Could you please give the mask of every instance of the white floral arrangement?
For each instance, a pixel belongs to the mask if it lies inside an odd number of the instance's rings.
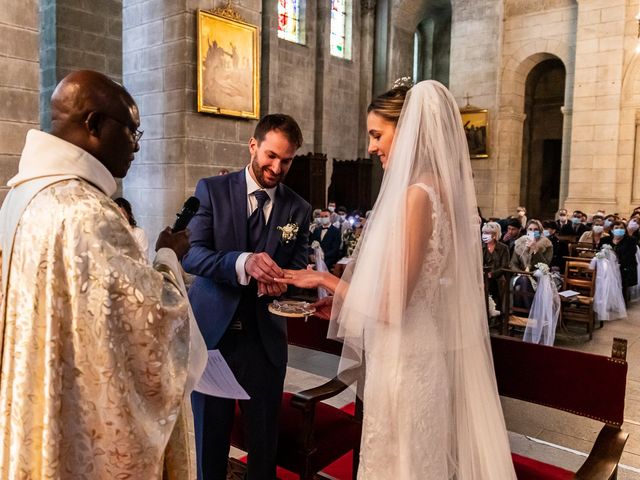
[[[297,237],[297,234],[299,230],[299,226],[294,223],[289,223],[283,226],[278,226],[277,229],[281,231],[281,239],[286,245],[291,241],[295,241]]]
[[[310,247],[315,250],[316,249],[321,248],[320,242],[316,240],[312,242]]]
[[[604,259],[606,256],[606,252],[608,251],[612,251],[612,249],[611,245],[606,244],[602,246],[600,251],[597,252],[595,256],[598,259]]]
[[[550,273],[550,269],[548,265],[544,263],[541,262],[536,264],[535,267],[538,271],[544,275],[546,275]]]

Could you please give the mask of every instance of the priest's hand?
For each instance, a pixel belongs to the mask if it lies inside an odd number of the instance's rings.
[[[166,227],[159,235],[156,244],[155,250],[157,251],[161,248],[170,248],[175,252],[178,259],[181,259],[188,251],[190,247],[189,237],[190,233],[189,229],[173,233],[171,227]]]

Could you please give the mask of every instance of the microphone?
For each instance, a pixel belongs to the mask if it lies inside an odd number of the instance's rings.
[[[172,233],[180,232],[186,229],[190,221],[197,212],[200,205],[200,201],[196,197],[192,196],[186,200],[180,213],[177,214],[177,218],[172,228]]]

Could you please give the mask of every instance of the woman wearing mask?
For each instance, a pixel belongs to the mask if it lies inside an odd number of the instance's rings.
[[[527,223],[527,234],[516,241],[510,264],[512,269],[530,272],[535,271],[537,263],[551,264],[553,256],[553,246],[550,240],[542,235],[543,227],[540,221],[533,219]],[[517,277],[514,284],[514,306],[529,308],[532,302],[534,289],[531,283],[531,277],[525,275]]]
[[[630,296],[629,288],[638,284],[638,276],[636,254],[637,243],[627,232],[627,226],[619,220],[614,222],[612,230],[612,235],[601,239],[599,246],[607,244],[611,245],[618,258],[618,261],[620,265],[623,293],[626,303],[628,304]]]
[[[608,236],[610,235],[604,231],[604,225],[605,221],[604,218],[598,215],[594,215],[592,219],[592,226],[591,230],[584,232],[579,239],[579,243],[586,243],[591,244],[594,249],[597,248],[600,243],[601,238]]]
[[[627,234],[635,240],[636,244],[640,244],[640,234],[639,230],[640,226],[640,213],[633,213],[627,225]]]
[[[502,292],[503,290],[501,281],[503,277],[502,269],[509,267],[509,248],[504,244],[499,241],[501,234],[501,228],[499,224],[495,222],[487,222],[482,228],[483,256],[483,265],[485,269],[491,269],[487,274],[489,281],[489,293],[497,305],[502,305]]]

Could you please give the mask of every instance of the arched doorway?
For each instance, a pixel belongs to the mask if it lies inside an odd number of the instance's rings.
[[[529,218],[547,219],[553,217],[558,208],[559,202],[562,152],[563,118],[561,108],[564,104],[565,90],[566,70],[561,60],[556,57],[538,63],[530,72],[527,77],[525,89],[525,112],[526,116],[523,130],[522,169],[520,195],[520,203],[527,208]]]

